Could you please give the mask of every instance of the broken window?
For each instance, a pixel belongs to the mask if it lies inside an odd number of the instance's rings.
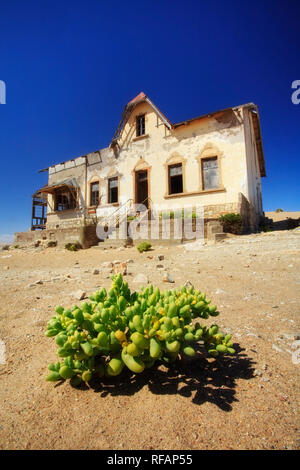
[[[64,192],[57,192],[55,196],[55,210],[58,211],[62,211],[70,209],[75,209],[76,207],[76,202],[74,197],[69,190]]]
[[[217,189],[219,186],[218,162],[218,161],[217,157],[213,157],[211,158],[202,160],[202,170],[203,184],[203,188],[204,190],[213,189]]]
[[[93,182],[95,183],[91,183],[91,190],[90,205],[93,206],[98,206],[99,202],[99,182]]]
[[[139,136],[145,135],[145,115],[141,115],[136,118],[136,135]]]
[[[118,177],[108,178],[108,203],[117,203],[118,201]]]
[[[183,184],[182,167],[182,163],[174,165],[170,165],[168,168],[169,176],[169,194],[183,193]]]
[[[56,199],[56,210],[59,211],[65,210],[69,209],[69,201],[67,196],[63,194],[57,194]]]
[[[43,193],[37,192],[33,195],[32,204],[32,217],[31,230],[45,229],[46,228],[46,224],[47,218],[46,219],[47,207],[47,195],[46,197]]]

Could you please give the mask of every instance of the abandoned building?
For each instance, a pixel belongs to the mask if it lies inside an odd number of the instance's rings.
[[[255,231],[263,214],[261,190],[261,177],[266,176],[259,116],[257,106],[251,103],[214,112],[174,124],[170,122],[167,118],[145,94],[142,92],[125,106],[120,122],[108,147],[48,167],[39,171],[48,173],[48,183],[33,195],[32,225],[30,231],[15,234],[15,240],[19,243],[36,242],[40,240],[54,241],[60,245],[70,242],[79,242],[85,248],[99,243],[95,226],[110,213],[117,217],[124,208],[134,203],[143,203],[151,214],[151,206],[159,205],[166,210],[174,210],[187,205],[204,207],[204,219],[206,225],[215,220],[222,214],[236,212],[243,216],[244,230]]]

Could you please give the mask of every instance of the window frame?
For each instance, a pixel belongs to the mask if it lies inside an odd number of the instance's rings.
[[[199,193],[208,193],[220,191],[227,191],[223,184],[222,158],[224,154],[215,144],[211,143],[207,143],[203,148],[197,157],[198,164],[199,170]],[[206,160],[211,158],[217,158],[218,170],[218,187],[213,189],[204,189],[203,173],[202,166],[202,160]]]
[[[100,202],[100,182],[99,180],[95,180],[91,182],[90,183],[90,193],[89,197],[90,207],[95,207],[99,206]],[[98,193],[97,200],[96,204],[95,201],[93,201],[93,195],[94,193]],[[93,185],[97,185],[96,184],[98,185],[98,191],[93,191]]]
[[[54,212],[63,212],[69,210],[76,210],[77,207],[77,203],[73,199],[71,191],[65,190],[63,191],[58,191],[54,193]],[[58,198],[65,198],[67,202],[67,203],[62,202],[58,202]],[[59,206],[63,206],[60,209]]]
[[[163,165],[165,170],[165,191],[164,198],[168,198],[177,197],[181,195],[184,196],[186,193],[186,167],[187,159],[183,157],[176,151],[171,154],[167,159]],[[170,194],[169,192],[170,188],[169,175],[169,167],[175,166],[179,165],[180,163],[182,166],[182,193],[176,193]]]
[[[205,191],[213,191],[220,188],[220,172],[218,156],[217,155],[213,156],[205,157],[201,158],[201,178],[202,190]],[[210,161],[211,160],[215,160],[217,164],[218,176],[218,185],[215,187],[207,188],[205,187],[204,170],[203,166],[204,162]]]
[[[182,162],[177,162],[179,163],[169,164],[168,167],[168,195],[172,195],[181,194],[184,192],[183,189],[184,185],[183,184],[183,166]],[[171,177],[170,170],[173,168],[177,168],[175,167],[180,167],[181,169],[181,189],[183,190],[176,192],[171,192],[171,181],[172,175]]]
[[[107,178],[107,203],[110,204],[119,204],[119,176],[113,176]],[[117,187],[116,185],[117,191],[117,201],[111,201],[111,195],[110,190],[111,192],[110,183],[111,180],[116,180],[117,182]]]
[[[136,117],[136,137],[141,137],[146,135],[145,125],[146,123],[146,117],[145,119],[146,114],[144,113],[145,114],[141,114],[137,116]],[[141,130],[140,128],[140,120],[143,119],[142,128]],[[142,130],[143,132],[140,131]]]

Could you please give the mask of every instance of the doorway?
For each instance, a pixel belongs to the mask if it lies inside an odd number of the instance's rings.
[[[136,171],[135,174],[135,203],[137,204],[141,204],[145,205],[147,209],[149,208],[148,195],[148,171],[146,170],[142,170],[140,171]]]

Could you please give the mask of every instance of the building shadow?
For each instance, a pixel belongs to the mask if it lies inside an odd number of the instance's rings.
[[[155,395],[174,395],[178,394],[191,400],[194,404],[201,405],[206,402],[211,402],[224,411],[231,411],[233,402],[237,401],[235,388],[239,379],[248,380],[254,377],[253,372],[255,362],[245,354],[239,346],[235,344],[236,355],[219,359],[212,359],[203,354],[198,352],[193,359],[177,361],[168,367],[161,364],[145,370],[142,374],[133,374],[126,368],[119,377],[97,379],[93,377],[88,386],[82,384],[79,389],[86,390],[91,388],[102,397],[110,396],[132,396],[146,386]]]
[[[288,217],[284,220],[278,221],[272,221],[270,225],[271,230],[273,231],[288,230],[292,230],[296,228],[300,225],[300,219],[295,219]]]

